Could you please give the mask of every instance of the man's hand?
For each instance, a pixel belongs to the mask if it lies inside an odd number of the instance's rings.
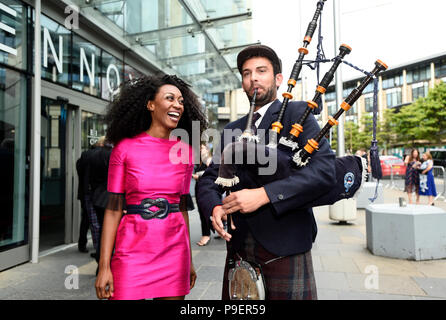
[[[255,211],[262,206],[270,202],[265,190],[263,187],[255,189],[244,189],[236,192],[232,192],[229,196],[224,199],[222,208],[226,214],[231,214],[238,211],[242,213],[250,213]]]
[[[225,212],[222,208],[222,206],[217,206],[213,208],[212,217],[212,224],[215,230],[221,237],[227,241],[230,241],[232,235],[228,233],[224,230],[223,220],[225,221],[227,220],[227,216]],[[232,218],[231,221],[231,227],[234,231],[235,227],[232,222]]]

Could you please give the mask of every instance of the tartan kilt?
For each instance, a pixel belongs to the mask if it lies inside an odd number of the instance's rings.
[[[317,300],[317,292],[312,261],[311,250],[307,252],[290,256],[283,257],[266,264],[264,263],[279,257],[265,250],[257,241],[256,242],[250,233],[248,233],[243,247],[238,253],[244,260],[255,262],[261,265],[265,281],[266,289],[266,300]],[[228,253],[226,259],[223,281],[222,296],[222,300],[229,300],[228,261],[231,258]]]

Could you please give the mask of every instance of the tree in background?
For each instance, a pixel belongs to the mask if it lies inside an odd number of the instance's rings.
[[[378,142],[380,147],[383,151],[384,154],[387,154],[387,150],[395,144],[398,140],[397,136],[394,129],[393,118],[395,109],[386,109],[383,114],[383,120],[378,122],[377,137]]]
[[[414,109],[421,110],[420,122],[417,124],[420,139],[431,141],[438,144],[442,142],[442,140],[446,139],[446,83],[441,82],[431,89],[426,97],[417,99],[413,104]]]
[[[390,123],[393,132],[396,136],[398,141],[403,143],[407,146],[415,146],[420,144],[420,141],[428,141],[437,144],[441,144],[442,140],[446,139],[446,84],[442,82],[429,91],[428,95],[424,98],[419,98],[412,104],[402,107],[399,112],[395,113],[391,116]]]

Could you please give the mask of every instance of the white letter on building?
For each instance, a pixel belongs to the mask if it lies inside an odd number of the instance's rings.
[[[110,64],[107,69],[106,78],[108,88],[112,95],[114,95],[118,89],[120,84],[120,80],[119,71],[117,67],[113,64]],[[110,82],[110,71],[113,69],[115,71],[117,79],[117,84],[115,89],[112,88]]]
[[[90,81],[90,86],[94,86],[95,84],[94,80],[95,70],[95,56],[92,52],[91,57],[91,65],[92,65],[91,69],[90,69],[87,58],[85,52],[84,48],[80,48],[80,81],[84,83],[84,64],[85,62],[85,67],[87,71]]]
[[[0,43],[0,50],[14,55],[17,56],[17,50],[4,44]],[[1,3],[0,4],[0,10],[7,13],[12,16],[15,17],[17,16],[17,12],[14,10]],[[5,31],[15,36],[17,31],[13,28],[5,24],[0,22],[0,29]]]
[[[59,57],[56,53],[56,51],[49,32],[47,28],[44,27],[44,48],[43,65],[46,69],[48,66],[48,44],[49,44],[55,63],[57,67],[58,73],[63,73],[63,66],[62,62],[63,56],[63,37],[59,35]]]

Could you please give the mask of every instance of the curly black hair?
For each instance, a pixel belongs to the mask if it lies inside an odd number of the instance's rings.
[[[189,141],[184,141],[192,145],[192,121],[200,121],[200,138],[203,131],[206,130],[208,124],[200,103],[196,94],[191,90],[189,85],[175,75],[156,75],[154,76],[144,76],[136,80],[129,80],[122,83],[118,93],[113,102],[110,103],[105,119],[107,124],[106,141],[115,145],[124,138],[131,138],[149,129],[152,120],[150,112],[147,108],[148,102],[154,99],[161,86],[168,84],[176,86],[180,91],[184,100],[184,111],[179,122],[177,127],[186,130],[189,135]]]

